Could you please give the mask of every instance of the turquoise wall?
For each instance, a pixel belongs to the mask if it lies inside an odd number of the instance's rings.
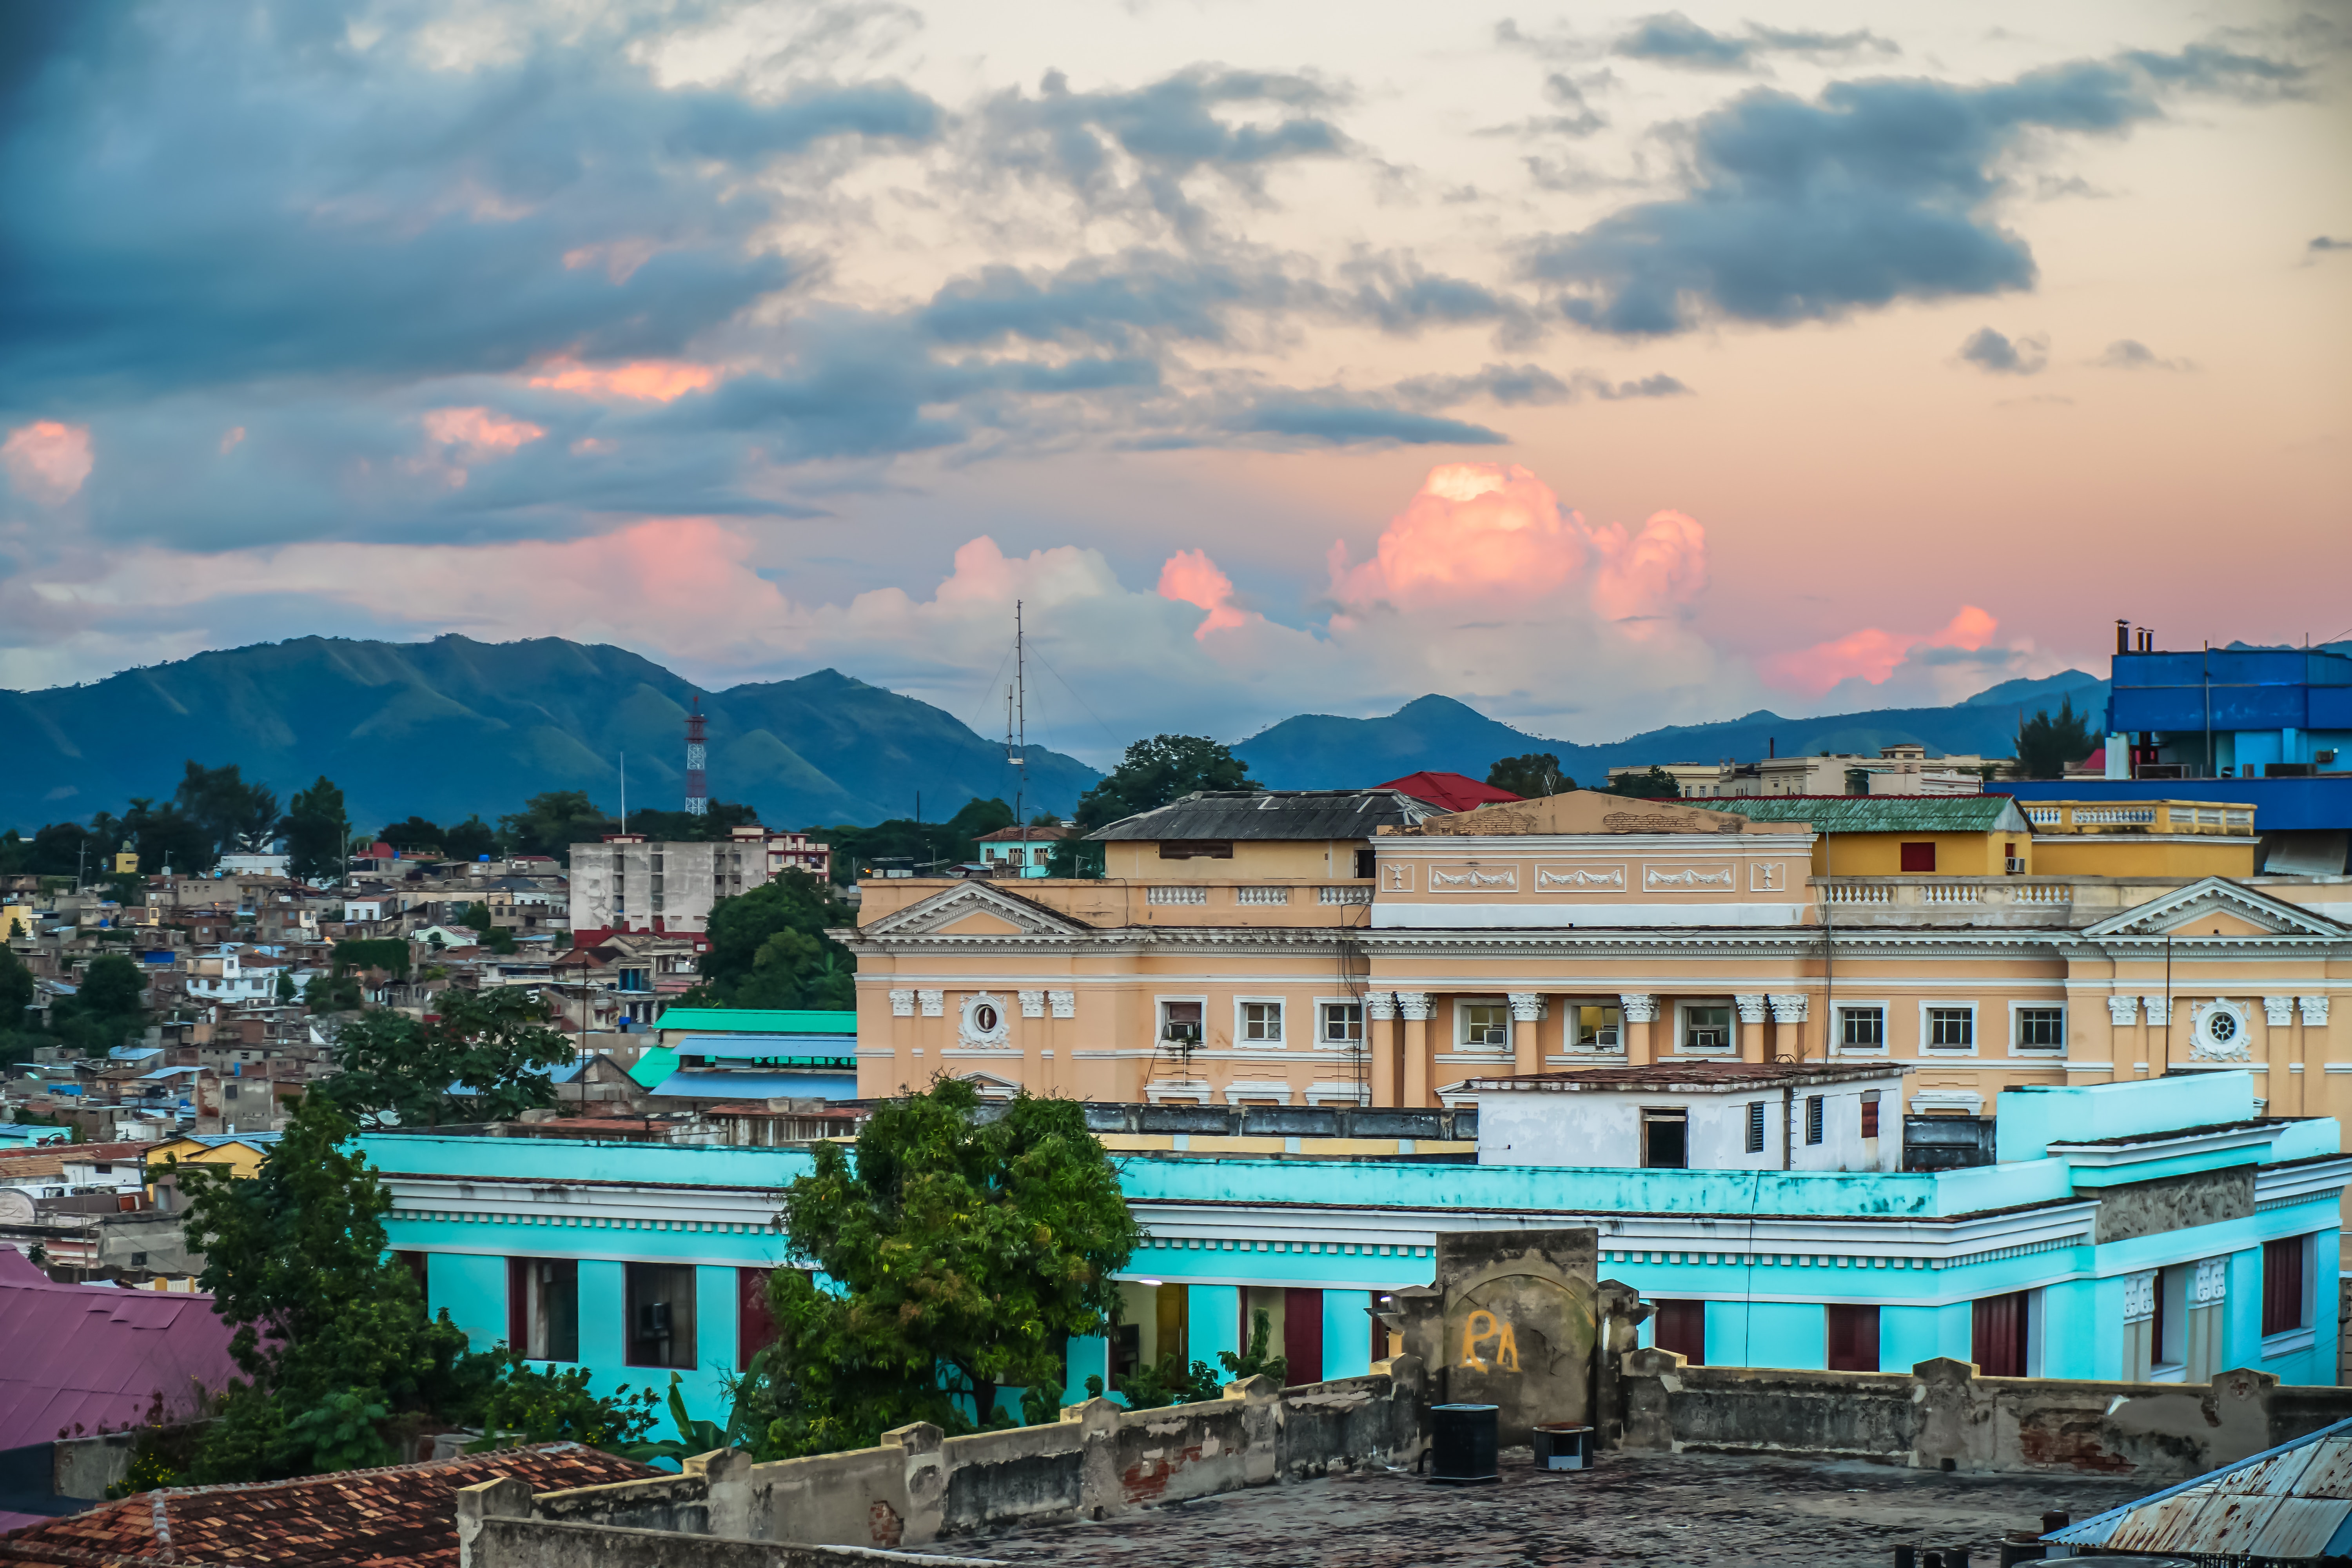
[[[1754,1365],[1820,1370],[1826,1366],[1826,1312],[1819,1304],[1766,1301],[1717,1300],[1708,1302],[1706,1313],[1706,1356],[1708,1365]]]
[[[1240,1342],[1240,1287],[1229,1285],[1191,1285],[1188,1294],[1187,1316],[1190,1359],[1220,1368],[1219,1353],[1241,1354],[1244,1348]]]
[[[454,1323],[467,1333],[474,1349],[486,1349],[505,1340],[508,1332],[507,1264],[505,1258],[439,1252],[427,1254],[427,1306],[436,1315],[446,1310]]]
[[[1325,1379],[1359,1376],[1368,1373],[1371,1363],[1371,1321],[1367,1310],[1375,1300],[1371,1292],[1327,1289],[1323,1294],[1322,1369]]]

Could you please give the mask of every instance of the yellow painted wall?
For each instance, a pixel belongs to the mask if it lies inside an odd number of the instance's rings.
[[[264,1156],[262,1149],[238,1142],[212,1147],[194,1140],[181,1139],[149,1149],[145,1158],[151,1170],[158,1170],[175,1160],[182,1164],[201,1163],[213,1166],[226,1166],[233,1177],[247,1178],[257,1175]]]
[[[1117,841],[1104,844],[1107,877],[1161,884],[1196,881],[1273,879],[1351,880],[1354,877],[1354,851],[1369,846],[1366,840],[1235,841],[1232,858],[1192,858],[1163,860],[1154,841]]]
[[[2138,878],[2178,878],[2185,881],[2210,875],[2241,879],[2254,875],[2259,840],[2252,837],[2147,838],[2117,834],[2063,834],[2038,838],[2032,865],[2039,874]]]
[[[12,940],[19,936],[31,936],[34,931],[34,911],[29,905],[10,904],[0,907],[0,941]]]
[[[1905,843],[1931,842],[1937,846],[1936,876],[2000,877],[2008,873],[2005,862],[2011,849],[2025,862],[2024,874],[2053,874],[2037,861],[2034,842],[2027,833],[1831,833],[1817,840],[1812,850],[1814,876],[1859,877],[1903,876],[1901,847]]]

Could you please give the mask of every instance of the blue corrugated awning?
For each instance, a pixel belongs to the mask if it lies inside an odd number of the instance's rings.
[[[857,1038],[854,1034],[814,1034],[709,1035],[697,1034],[683,1037],[669,1047],[682,1056],[698,1056],[737,1059],[766,1059],[779,1058],[849,1058],[854,1056]]]
[[[684,1069],[671,1074],[649,1091],[654,1097],[719,1100],[782,1098],[846,1100],[858,1098],[854,1072],[728,1071]]]

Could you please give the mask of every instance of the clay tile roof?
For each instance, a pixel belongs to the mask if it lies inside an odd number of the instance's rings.
[[[456,1491],[503,1476],[520,1479],[539,1493],[656,1476],[656,1468],[575,1444],[562,1443],[422,1463],[267,1483],[164,1489],[135,1496],[0,1536],[0,1563],[51,1564],[58,1568],[106,1568],[110,1565],[301,1564],[303,1568],[389,1568],[395,1563],[454,1568],[458,1560]]]

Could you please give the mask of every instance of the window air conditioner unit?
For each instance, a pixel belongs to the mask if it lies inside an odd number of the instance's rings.
[[[1163,1038],[1173,1043],[1199,1044],[1202,1038],[1201,1026],[1198,1023],[1169,1023],[1164,1028]]]
[[[2025,863],[2023,858],[2011,857],[2005,860],[2007,875],[2022,875],[2025,871]]]
[[[641,1310],[640,1337],[647,1339],[668,1338],[672,1332],[670,1305],[666,1302],[646,1303]]]

